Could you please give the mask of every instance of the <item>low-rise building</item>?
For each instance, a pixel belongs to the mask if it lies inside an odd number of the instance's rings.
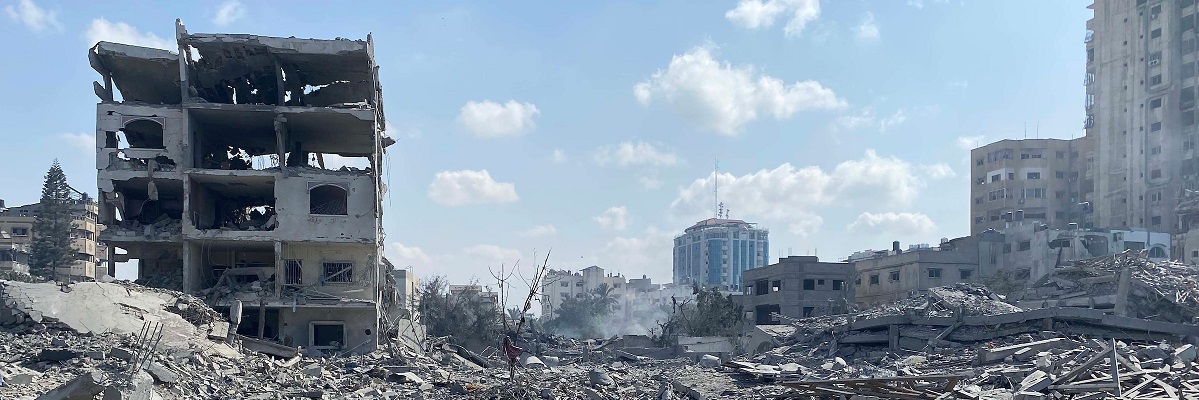
[[[761,325],[786,323],[775,317],[776,313],[785,317],[796,318],[843,313],[854,298],[851,286],[846,284],[853,274],[853,264],[846,262],[822,262],[815,256],[790,256],[768,266],[744,271],[743,279],[744,295],[739,298],[746,312],[753,312],[755,324]]]
[[[980,265],[986,265],[991,270],[997,269],[999,260],[991,257],[996,244],[1002,244],[1002,237],[985,237],[986,233],[944,241],[940,246],[914,245],[906,251],[900,249],[899,241],[894,242],[890,252],[870,252],[869,256],[860,251],[847,260],[853,264],[855,272],[853,283],[856,303],[866,305],[876,304],[906,298],[909,292],[967,281],[979,275]]]

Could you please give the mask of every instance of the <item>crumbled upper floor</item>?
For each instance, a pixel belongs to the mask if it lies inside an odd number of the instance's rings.
[[[238,34],[189,34],[181,22],[177,20],[177,44],[186,51],[181,60],[179,52],[101,41],[89,50],[90,65],[104,77],[104,83],[94,83],[96,94],[102,101],[113,102],[118,91],[123,101],[156,104],[207,103],[316,107],[364,108],[377,110],[382,125],[382,95],[373,54],[373,41],[369,34],[365,40],[284,38]]]

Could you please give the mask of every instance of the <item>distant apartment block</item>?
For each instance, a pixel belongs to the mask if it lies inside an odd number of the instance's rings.
[[[93,85],[100,102],[96,107],[96,143],[102,241],[125,251],[113,261],[135,261],[141,282],[201,295],[219,311],[240,301],[257,312],[247,312],[237,329],[240,335],[309,349],[357,353],[371,352],[379,342],[382,293],[388,291],[382,256],[382,150],[395,141],[383,135],[385,122],[373,40],[285,38],[235,34],[190,33],[176,20],[177,52],[101,41],[89,50],[87,59],[102,79]],[[331,166],[334,159],[349,159],[366,168]]]
[[[673,266],[673,281],[676,285],[689,286],[695,284],[706,287],[714,287],[735,291],[741,291],[742,273],[747,270],[768,265],[769,255],[769,231],[742,220],[712,218],[701,221],[690,227],[674,239]]]
[[[1049,139],[1002,140],[971,150],[971,234],[977,234],[989,229],[1002,230],[1022,217],[1023,221],[1044,223],[1055,229],[1068,229],[1073,222],[1082,227],[1089,227],[1093,224],[1087,203],[1093,200],[1093,172],[1091,168],[1091,139],[1085,137],[1071,140]]]
[[[591,266],[580,271],[558,270],[550,270],[546,276],[541,301],[541,316],[548,320],[560,316],[562,302],[569,298],[581,299],[596,293],[597,289],[604,287],[610,288],[609,296],[614,299],[610,323],[626,327],[635,323],[645,323],[644,314],[660,315],[664,311],[668,312],[673,303],[681,303],[695,298],[692,286],[667,285],[654,284],[651,279],[644,275],[640,278],[627,278],[620,274],[607,273],[602,267]]]
[[[752,312],[755,324],[760,325],[789,323],[775,316],[797,318],[846,313],[854,298],[850,281],[854,275],[854,265],[846,262],[822,262],[815,256],[790,256],[768,266],[745,271],[743,278],[744,295],[739,297],[746,312]]]
[[[97,239],[102,226],[97,221],[98,206],[96,200],[77,190],[70,205],[72,217],[71,235],[71,246],[76,252],[76,261],[69,269],[65,268],[55,272],[59,277],[74,280],[90,280],[111,273],[107,267],[109,256],[108,247]],[[34,225],[41,208],[40,202],[6,209],[0,200],[0,270],[5,270],[4,265],[27,272],[31,258],[30,253],[35,236]]]

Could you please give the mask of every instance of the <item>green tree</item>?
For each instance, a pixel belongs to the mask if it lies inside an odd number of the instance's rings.
[[[70,233],[72,228],[71,199],[72,189],[68,186],[65,175],[56,158],[46,175],[40,202],[40,208],[34,224],[34,239],[31,251],[31,274],[52,278],[59,268],[69,268],[76,260],[76,251],[72,248]]]
[[[495,305],[476,292],[467,291],[457,295],[449,293],[447,280],[441,276],[434,276],[423,281],[419,290],[420,301],[419,305],[421,321],[425,324],[428,334],[432,336],[451,336],[454,342],[467,348],[480,349],[494,345],[495,340],[502,332],[501,319],[502,313]]]
[[[732,300],[731,295],[724,296],[715,287],[704,290],[695,287],[696,297],[695,302],[689,301],[675,302],[671,307],[671,313],[665,322],[659,322],[662,334],[658,339],[660,345],[674,345],[678,336],[714,336],[733,337],[740,333],[744,320],[744,310],[741,305]]]

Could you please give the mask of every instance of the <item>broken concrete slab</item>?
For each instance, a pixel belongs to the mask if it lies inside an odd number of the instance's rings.
[[[54,321],[82,334],[96,334],[107,333],[130,334],[139,332],[147,321],[161,323],[163,336],[160,345],[165,348],[189,348],[189,343],[200,339],[207,343],[196,326],[168,310],[176,304],[178,298],[169,294],[153,291],[135,291],[115,283],[85,282],[72,284],[68,292],[51,283],[29,283],[10,281],[0,281],[0,309],[7,305],[9,310],[27,314],[31,319]]]
[[[96,372],[91,372],[82,374],[75,378],[38,397],[37,400],[91,400],[105,389],[105,386],[98,384],[104,379]]]
[[[176,383],[179,379],[179,375],[169,370],[162,365],[156,362],[151,362],[145,366],[145,370],[153,377],[155,381],[159,383],[170,384]]]
[[[1020,384],[1019,392],[1038,392],[1050,386],[1053,382],[1052,378],[1048,373],[1038,370],[1033,372],[1023,379]]]
[[[978,362],[984,364],[999,361],[1014,355],[1018,352],[1023,351],[1030,353],[1027,358],[1030,358],[1038,353],[1049,349],[1075,345],[1072,341],[1064,338],[1055,338],[1028,343],[1018,344],[991,349],[983,349],[978,352]]]
[[[38,358],[39,361],[61,362],[76,358],[80,356],[80,352],[66,349],[44,349],[39,353]]]

